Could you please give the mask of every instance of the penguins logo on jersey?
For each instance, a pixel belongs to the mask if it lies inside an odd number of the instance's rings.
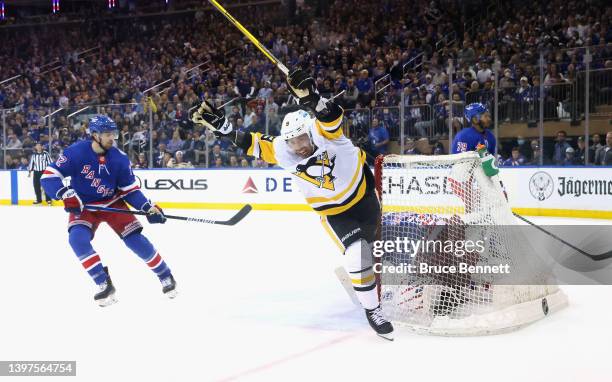
[[[330,158],[326,150],[325,152],[315,157],[310,157],[306,164],[300,164],[296,166],[296,171],[292,174],[320,188],[328,189],[333,191],[335,189],[334,184],[335,177],[332,174],[335,163],[335,156]]]

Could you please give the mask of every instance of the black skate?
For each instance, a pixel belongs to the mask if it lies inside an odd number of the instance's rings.
[[[380,305],[376,309],[365,309],[366,316],[370,325],[379,336],[388,340],[393,341],[393,332],[394,330],[392,324],[385,318]]]
[[[171,299],[175,298],[177,294],[176,287],[176,282],[173,276],[171,275],[161,280],[160,279],[162,286],[162,292]]]
[[[107,267],[103,268],[107,275],[107,279],[103,283],[98,285],[99,292],[95,294],[94,299],[99,306],[103,307],[111,305],[117,302],[117,300],[115,297],[115,289],[113,284]]]

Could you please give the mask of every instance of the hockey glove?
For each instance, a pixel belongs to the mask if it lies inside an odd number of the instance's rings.
[[[79,214],[83,211],[83,203],[78,195],[75,190],[69,187],[63,187],[57,192],[57,196],[63,200],[64,206],[65,211],[70,213]]]
[[[143,211],[147,213],[146,218],[150,224],[164,224],[167,220],[164,214],[162,209],[157,205],[152,205],[148,201],[142,208]]]
[[[287,80],[291,94],[299,100],[299,105],[302,105],[314,110],[319,102],[320,96],[316,88],[315,80],[306,71],[299,69],[295,69],[288,75]]]
[[[191,119],[194,124],[203,126],[212,131],[217,137],[229,135],[233,130],[232,124],[227,119],[223,111],[216,108],[210,103],[208,101],[204,100],[196,112],[192,115]]]

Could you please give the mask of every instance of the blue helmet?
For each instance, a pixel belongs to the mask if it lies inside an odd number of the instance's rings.
[[[471,103],[466,106],[464,110],[464,115],[470,124],[471,122],[473,117],[475,117],[479,122],[482,115],[483,114],[488,111],[485,105],[481,103]]]
[[[112,119],[105,115],[98,114],[94,116],[89,119],[89,124],[88,126],[90,134],[108,132],[117,131],[117,125]]]

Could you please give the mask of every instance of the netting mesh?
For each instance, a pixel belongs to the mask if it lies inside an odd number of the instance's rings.
[[[446,335],[466,335],[489,334],[512,330],[540,318],[565,304],[565,297],[555,284],[538,257],[532,256],[528,242],[516,236],[516,232],[506,228],[517,224],[498,181],[485,176],[477,154],[473,152],[446,156],[387,156],[377,163],[377,185],[382,195],[383,212],[380,238],[384,241],[394,241],[405,238],[423,243],[419,251],[394,250],[385,252],[381,260],[383,266],[413,265],[418,269],[424,262],[432,272],[381,273],[381,304],[387,316],[393,321],[421,332]],[[454,266],[458,269],[462,262],[466,266],[491,266],[507,264],[512,273],[508,275],[484,273],[453,273],[441,271],[442,267]],[[443,242],[474,241],[484,239],[484,248],[444,250],[438,245]]]

